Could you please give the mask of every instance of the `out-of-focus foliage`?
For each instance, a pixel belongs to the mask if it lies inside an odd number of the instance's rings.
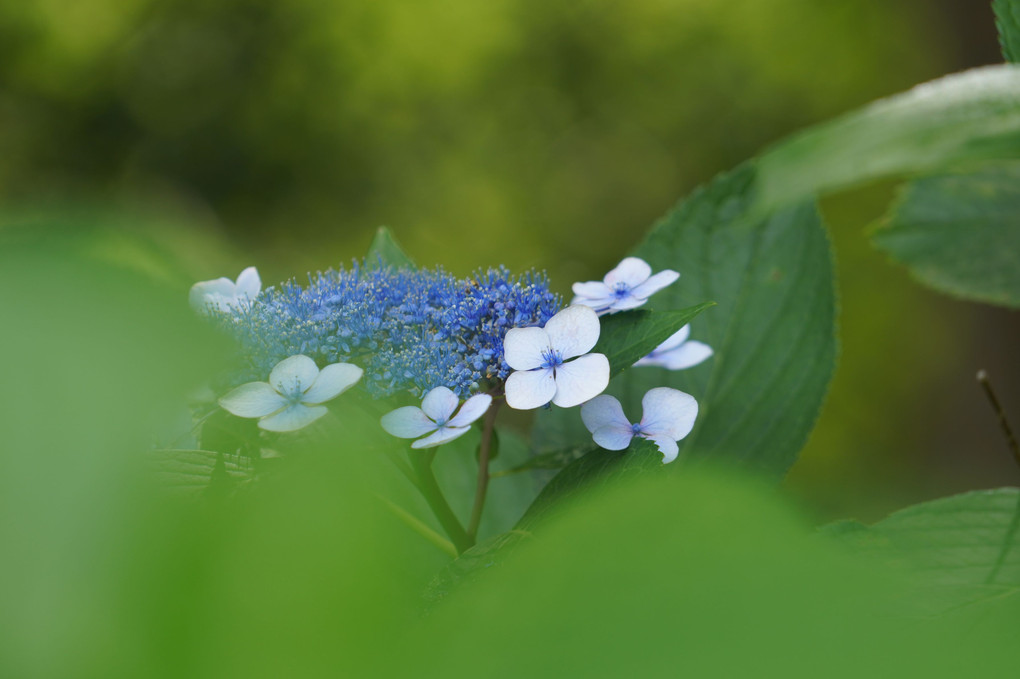
[[[896,569],[854,560],[806,531],[800,519],[781,506],[772,494],[754,486],[698,474],[631,478],[629,482],[601,487],[522,539],[505,563],[482,562],[478,577],[444,599],[430,616],[396,643],[418,662],[417,676],[474,676],[481,671],[493,677],[632,676],[655,677],[697,676],[816,677],[907,676],[952,677],[965,670],[978,676],[1003,671],[1016,656],[1015,645],[989,640],[935,620],[912,620],[895,612],[911,598]],[[386,669],[399,675],[400,658]]]
[[[1020,163],[1012,161],[987,165],[975,172],[949,174],[923,178],[912,183],[903,194],[895,211],[872,236],[876,244],[895,259],[909,267],[918,280],[942,291],[965,298],[1014,307],[1020,306]]]
[[[357,251],[378,223],[394,225],[420,259],[470,269],[499,251],[511,267],[554,264],[569,276],[588,268],[578,262],[608,262],[633,241],[626,228],[646,225],[684,190],[737,163],[783,132],[945,71],[950,52],[933,37],[943,29],[916,4],[855,0],[833,7],[806,0],[681,0],[558,4],[530,0],[325,3],[309,0],[282,3],[265,0],[80,0],[43,0],[0,7],[0,108],[5,124],[0,136],[0,197],[9,202],[49,196],[115,198],[209,207],[243,247],[273,253],[281,273],[303,273]],[[930,40],[941,49],[918,49]]]
[[[916,612],[925,615],[948,614],[972,622],[980,622],[980,635],[1008,639],[1010,625],[1005,621],[1020,618],[1020,493],[1014,487],[994,490],[972,492],[916,505],[895,513],[872,526],[846,521],[828,526],[826,532],[842,540],[857,553],[865,553],[889,562],[905,565],[911,572],[913,586],[923,593],[917,603],[924,607]]]

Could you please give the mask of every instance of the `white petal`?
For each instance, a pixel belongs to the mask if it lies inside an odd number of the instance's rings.
[[[319,373],[312,385],[302,396],[301,401],[307,404],[318,404],[331,400],[350,388],[359,381],[363,374],[362,368],[348,363],[336,363],[324,367]]]
[[[655,351],[656,353],[666,351],[677,347],[687,341],[690,335],[690,324],[686,324],[657,347]]]
[[[603,282],[599,281],[591,281],[589,282],[577,282],[572,285],[572,290],[575,296],[593,299],[607,298],[613,296],[613,290]]]
[[[615,296],[609,297],[591,298],[575,296],[571,301],[570,305],[583,305],[592,308],[600,315],[611,308],[618,300]]]
[[[413,406],[405,406],[392,411],[381,418],[381,425],[387,433],[400,438],[416,438],[437,429],[436,423],[430,419],[426,415],[420,408]]]
[[[235,295],[239,297],[244,296],[253,301],[259,294],[261,290],[261,281],[258,273],[256,267],[248,267],[241,272],[237,279],[235,289]]]
[[[531,370],[539,367],[545,361],[543,354],[550,350],[550,343],[548,335],[545,330],[535,327],[527,328],[512,328],[506,334],[503,341],[504,351],[504,359],[513,370]]]
[[[698,411],[698,405],[694,397],[681,391],[666,387],[658,387],[648,391],[642,399],[643,413],[641,424],[643,433],[652,438],[669,437],[676,441],[685,437],[692,430]]]
[[[266,382],[250,382],[237,387],[219,399],[220,406],[236,416],[250,418],[263,417],[283,408],[289,403]]]
[[[639,285],[648,279],[651,274],[651,268],[644,260],[634,257],[628,257],[623,260],[611,271],[605,276],[604,281],[609,287],[614,288],[618,282],[626,284],[628,288],[633,288]]]
[[[662,361],[661,365],[671,370],[677,370],[686,369],[698,365],[712,356],[714,352],[711,347],[706,344],[695,341],[690,341],[665,354],[660,357]]]
[[[648,280],[636,287],[631,291],[634,296],[646,299],[652,295],[676,281],[681,276],[678,272],[671,270],[665,270],[651,276]]]
[[[278,363],[272,370],[269,377],[269,382],[277,391],[286,396],[299,396],[313,385],[320,371],[312,359],[302,354],[298,354],[287,358]]]
[[[557,367],[555,373],[556,391],[552,400],[555,405],[566,408],[576,406],[593,398],[603,392],[608,385],[610,369],[608,360],[604,354],[588,354]]]
[[[677,458],[679,449],[676,441],[668,436],[656,437],[646,437],[646,438],[654,443],[663,455],[663,464],[667,464],[673,461]]]
[[[225,310],[220,308],[220,300],[233,298],[235,290],[235,283],[226,278],[221,278],[213,280],[194,283],[189,292],[189,302],[194,309],[201,312],[207,311],[210,304],[216,309]]]
[[[492,397],[487,394],[478,394],[468,399],[453,418],[448,421],[448,426],[453,427],[464,427],[469,425],[484,415],[491,405]]]
[[[600,395],[583,404],[580,410],[583,423],[590,432],[594,433],[597,429],[609,425],[619,425],[631,430],[631,424],[624,414],[621,403],[614,397],[610,395]]]
[[[441,427],[434,433],[429,436],[418,440],[412,443],[411,447],[415,449],[429,448],[437,446],[455,439],[470,431],[470,427]]]
[[[423,399],[421,408],[427,416],[437,423],[444,423],[448,421],[453,414],[459,403],[458,397],[448,388],[444,386],[440,386],[433,389],[428,392]]]
[[[258,426],[265,430],[279,432],[295,431],[304,427],[326,414],[329,410],[324,406],[306,406],[302,404],[294,404],[277,413],[264,418],[259,421]]]
[[[558,352],[564,360],[585,354],[595,346],[600,334],[600,322],[595,311],[586,305],[573,305],[567,307],[556,314],[547,322],[544,329],[548,336],[551,347]]]
[[[546,404],[553,398],[557,389],[553,371],[549,369],[537,369],[539,370],[521,371],[514,372],[506,379],[505,390],[506,402],[509,407],[520,410],[530,410]]]

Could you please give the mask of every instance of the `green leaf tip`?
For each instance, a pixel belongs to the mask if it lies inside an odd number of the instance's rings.
[[[609,361],[611,369],[611,377],[630,367],[653,350],[707,308],[715,306],[715,302],[709,301],[679,310],[671,311],[632,310],[605,316],[601,319],[601,335],[594,351],[605,354]]]
[[[992,5],[996,20],[996,25],[1003,54],[1007,62],[1014,63],[1020,63],[1020,0],[994,0]]]
[[[388,227],[380,226],[377,230],[365,258],[365,266],[371,270],[386,267],[398,269],[415,267],[414,261],[405,253]]]

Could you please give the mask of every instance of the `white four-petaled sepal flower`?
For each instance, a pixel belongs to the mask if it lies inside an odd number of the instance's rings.
[[[653,366],[662,367],[672,370],[686,369],[698,365],[712,356],[714,352],[710,346],[701,342],[689,340],[690,332],[690,324],[683,327],[646,356],[635,363],[635,367],[640,366]]]
[[[693,427],[698,411],[697,401],[689,394],[667,387],[660,387],[649,390],[642,399],[643,415],[640,422],[633,424],[626,417],[619,401],[611,395],[601,395],[584,404],[581,409],[582,420],[598,445],[608,450],[625,450],[635,435],[654,442],[662,454],[664,464],[674,461],[678,454],[677,442],[687,436]]]
[[[449,388],[441,386],[433,389],[425,395],[421,407],[409,406],[399,408],[383,416],[381,420],[382,428],[392,435],[401,438],[415,438],[424,436],[411,444],[412,448],[418,449],[434,447],[453,440],[468,432],[471,424],[482,416],[490,407],[493,398],[487,394],[480,394],[470,397],[455,415],[460,400]]]
[[[327,408],[321,404],[333,399],[357,383],[363,373],[362,369],[352,364],[338,363],[328,365],[320,370],[312,358],[298,354],[283,360],[272,369],[268,382],[250,382],[237,387],[219,399],[220,407],[237,416],[247,418],[260,418],[257,426],[268,431],[285,432],[301,429],[326,414]]]
[[[515,372],[511,373],[505,383],[506,404],[515,409],[533,409],[551,402],[561,407],[572,407],[585,402],[604,391],[609,382],[610,366],[605,354],[587,353],[595,346],[600,334],[600,324],[597,314],[589,306],[573,305],[558,312],[542,327],[515,328],[508,331],[504,339],[504,360]]]
[[[241,272],[236,281],[223,277],[213,280],[195,283],[189,291],[189,301],[193,308],[200,312],[207,313],[211,311],[220,312],[228,312],[244,303],[252,302],[261,293],[261,280],[255,267],[248,267]]]
[[[650,296],[678,279],[680,274],[672,270],[664,270],[653,275],[651,267],[642,259],[635,257],[626,257],[600,281],[579,282],[573,284],[572,289],[575,295],[572,304],[579,304],[591,307],[600,315],[641,307]]]

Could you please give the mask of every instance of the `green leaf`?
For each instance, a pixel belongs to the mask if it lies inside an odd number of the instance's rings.
[[[477,544],[463,553],[443,568],[428,585],[425,592],[425,598],[431,606],[437,604],[448,596],[454,590],[471,584],[478,581],[495,568],[501,567],[507,557],[516,550],[517,546],[531,537],[528,532],[520,530],[513,530],[499,534]]]
[[[1020,70],[1008,64],[975,69],[927,83],[901,94],[874,103],[861,109],[793,136],[763,154],[757,162],[759,173],[757,193],[753,208],[757,214],[766,214],[824,193],[884,178],[942,171],[961,164],[987,160],[1016,158],[1020,153]]]
[[[1020,62],[1020,0],[994,0],[993,5],[1000,42],[1004,56],[1008,62],[1015,63]]]
[[[866,553],[885,561],[901,564],[911,571],[913,580],[926,595],[923,613],[944,613],[964,606],[985,605],[1007,605],[1020,616],[1020,491],[1014,487],[994,490],[977,491],[924,503],[899,511],[870,527],[844,522],[822,529],[826,533],[850,546],[855,552]]]
[[[1020,161],[993,163],[969,174],[949,174],[918,179],[907,187],[895,209],[873,236],[875,244],[897,261],[907,266],[915,277],[934,288],[960,297],[1020,308]]]
[[[532,456],[525,462],[509,469],[494,474],[493,476],[504,476],[532,470],[558,470],[579,459],[596,449],[593,443],[589,445],[580,445],[557,450]]]
[[[620,398],[626,413],[635,421],[641,417],[640,401],[647,389],[668,385],[696,396],[701,410],[693,432],[680,445],[683,458],[735,461],[776,478],[795,461],[817,418],[836,361],[835,298],[830,247],[816,206],[805,203],[763,220],[748,220],[747,210],[755,175],[753,166],[746,165],[700,189],[659,222],[648,238],[633,252],[657,269],[671,268],[682,273],[679,281],[656,295],[656,302],[660,309],[684,309],[701,299],[716,299],[718,307],[692,324],[692,337],[712,345],[716,355],[693,369],[678,371],[644,367],[627,371],[612,381],[608,392]],[[576,412],[555,409],[538,413],[534,442],[540,453],[591,440]]]
[[[607,355],[611,369],[611,377],[630,367],[653,350],[704,310],[714,305],[714,302],[706,302],[682,310],[660,312],[645,310],[636,310],[626,311],[602,317],[600,338],[593,351]]]
[[[663,468],[662,455],[652,442],[636,437],[625,451],[610,451],[599,448],[592,451],[567,466],[547,484],[515,527],[519,530],[532,530],[537,524],[553,514],[562,511],[589,491],[622,480],[658,472]]]
[[[414,262],[401,248],[390,230],[383,225],[377,229],[376,234],[365,257],[365,264],[368,269],[374,269],[384,267],[390,267],[395,269],[414,268]]]

